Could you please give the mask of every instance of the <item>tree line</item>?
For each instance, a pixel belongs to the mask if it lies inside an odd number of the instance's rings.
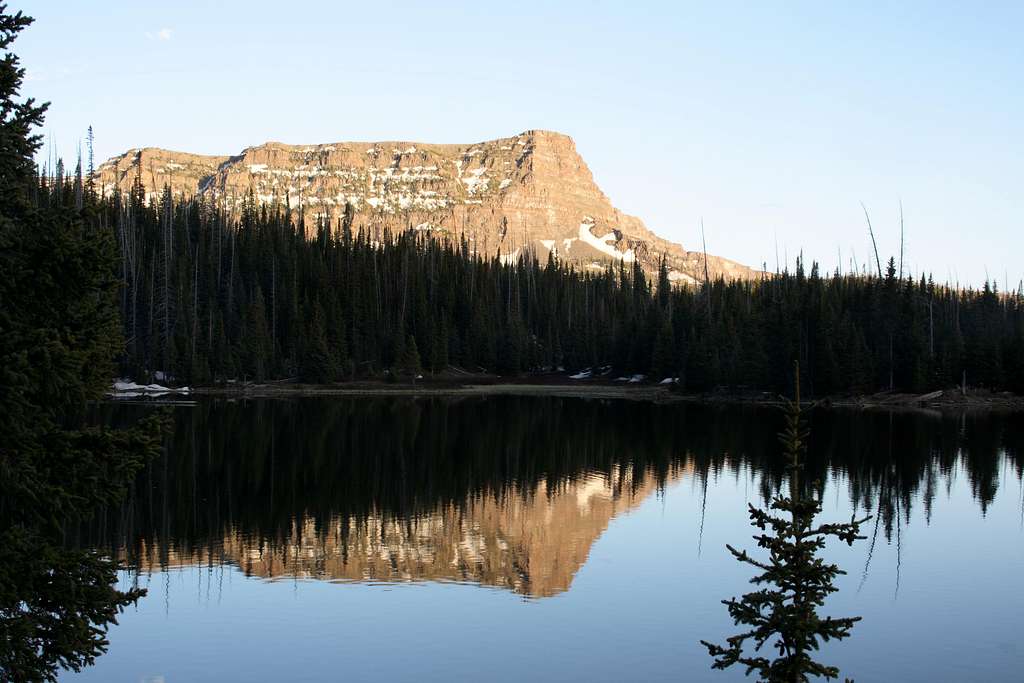
[[[686,287],[672,287],[664,263],[653,282],[637,264],[610,264],[602,271],[587,270],[550,256],[525,253],[513,263],[482,256],[460,235],[410,230],[397,234],[352,229],[352,210],[333,223],[281,206],[259,205],[251,195],[233,211],[201,198],[173,197],[168,189],[149,203],[138,177],[131,191],[98,197],[81,162],[74,173],[39,173],[38,202],[77,207],[91,224],[113,235],[119,246],[120,305],[126,342],[121,371],[143,380],[159,371],[183,384],[294,379],[316,383],[445,372],[450,366],[505,375],[590,368],[595,376],[645,375],[652,380],[674,377],[680,390],[702,392],[723,388],[789,392],[793,381],[786,368],[799,359],[805,393],[817,396],[885,390],[921,392],[961,385],[1024,392],[1024,294],[1002,291],[987,281],[980,290],[936,284],[931,277],[901,277],[892,258],[882,276],[821,272],[816,262],[747,282],[717,280]]]

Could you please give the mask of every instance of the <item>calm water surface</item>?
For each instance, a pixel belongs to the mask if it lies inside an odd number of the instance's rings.
[[[402,680],[585,681],[746,680],[741,671],[713,672],[699,638],[721,641],[736,631],[719,600],[746,592],[751,571],[728,556],[726,542],[755,550],[745,504],[762,504],[784,481],[775,433],[782,427],[779,412],[568,399],[502,397],[470,400],[320,399],[243,402],[214,401],[177,409],[167,453],[141,474],[126,506],[106,511],[79,534],[78,543],[114,551],[134,569],[121,575],[123,586],[142,585],[149,593],[110,630],[110,652],[65,681],[323,681]],[[856,546],[831,545],[826,554],[848,571],[824,613],[863,616],[849,640],[825,646],[821,658],[857,681],[1022,680],[1024,613],[1024,417],[822,412],[813,415],[809,473],[823,486],[824,519],[847,520],[853,511],[876,515]],[[142,409],[113,408],[115,421]]]

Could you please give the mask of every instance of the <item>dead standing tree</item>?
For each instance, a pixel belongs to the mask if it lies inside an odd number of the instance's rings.
[[[869,230],[869,234],[871,239],[875,256],[878,275],[879,279],[883,277],[877,245],[869,215],[865,205],[864,205],[862,201],[861,205],[865,215]]]

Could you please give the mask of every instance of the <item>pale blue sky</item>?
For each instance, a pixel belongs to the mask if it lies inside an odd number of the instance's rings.
[[[792,261],[800,249],[832,269],[839,257],[865,264],[871,251],[860,203],[868,205],[884,254],[898,252],[898,201],[904,201],[908,260],[913,270],[979,284],[988,276],[1014,286],[1024,273],[1024,3],[705,3],[291,2],[48,2],[11,2],[39,20],[14,45],[31,75],[25,92],[52,102],[45,132],[61,155],[72,158],[88,124],[94,125],[98,160],[139,145],[225,155],[268,140],[299,143],[363,140],[474,142],[541,127],[569,133],[613,204],[640,217],[655,231],[692,249],[699,246],[699,220],[704,218],[709,251],[774,269],[775,246]]]

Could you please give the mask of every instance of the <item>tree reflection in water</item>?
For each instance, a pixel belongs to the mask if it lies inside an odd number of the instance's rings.
[[[614,515],[680,477],[695,477],[700,484],[717,476],[747,477],[765,502],[785,483],[785,466],[776,439],[778,411],[541,398],[499,397],[457,401],[441,399],[310,399],[238,403],[208,402],[178,410],[165,457],[155,460],[139,477],[125,505],[114,507],[79,531],[78,544],[108,549],[140,568],[228,562],[261,577],[295,575],[347,580],[468,580],[509,587],[526,595],[543,596],[566,590],[588,549]],[[1019,479],[1021,472],[1021,430],[1013,420],[994,415],[961,418],[821,410],[811,413],[812,434],[804,470],[807,481],[842,482],[859,515],[877,515],[877,535],[893,540],[914,513],[929,515],[934,499],[962,463],[978,506],[985,511],[1000,483],[997,464],[1003,453]],[[119,416],[131,420],[133,411],[120,409]]]

